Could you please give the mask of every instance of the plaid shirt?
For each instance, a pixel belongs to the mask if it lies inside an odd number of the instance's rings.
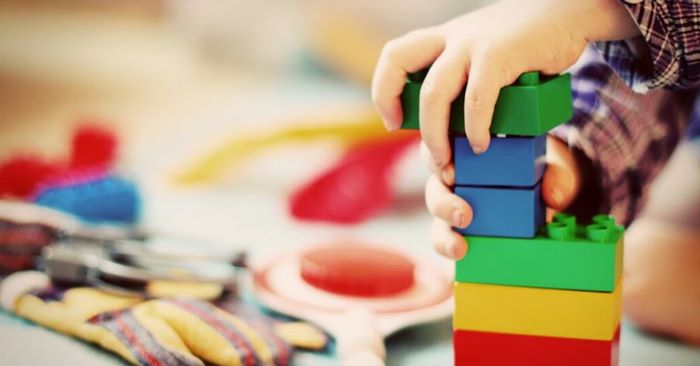
[[[598,185],[603,193],[600,207],[595,208],[599,212],[609,212],[626,225],[638,214],[644,203],[650,183],[668,159],[685,132],[695,101],[695,88],[700,85],[700,2],[682,1],[645,0],[622,2],[638,25],[642,35],[636,39],[602,43],[587,50],[572,70],[573,78],[574,116],[571,122],[551,132],[584,153],[591,161]]]

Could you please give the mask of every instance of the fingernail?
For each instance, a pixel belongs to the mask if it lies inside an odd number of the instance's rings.
[[[563,195],[560,190],[554,189],[550,191],[550,197],[552,201],[555,205],[560,206],[563,202]]]
[[[396,123],[394,123],[388,119],[384,119],[384,125],[386,129],[390,132],[394,131],[395,130],[398,128]]]
[[[455,227],[459,227],[459,228],[463,227],[464,215],[459,210],[455,209],[453,212],[452,217],[452,225]]]
[[[479,144],[475,145],[472,145],[472,149],[474,153],[474,154],[478,155],[483,153],[486,149],[484,145],[480,145]]]
[[[452,185],[453,179],[453,170],[451,169],[446,168],[441,170],[441,176],[443,183],[447,184],[448,185]]]

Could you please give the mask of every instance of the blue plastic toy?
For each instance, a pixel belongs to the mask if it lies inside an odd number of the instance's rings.
[[[471,206],[474,212],[473,221],[466,229],[456,229],[459,233],[468,235],[527,238],[534,237],[539,227],[543,225],[545,220],[545,206],[541,198],[541,182],[532,187],[526,188],[515,188],[511,187],[503,188],[486,187],[456,186],[454,190],[457,195],[467,201]]]
[[[112,175],[76,184],[50,187],[40,192],[35,199],[36,204],[60,210],[74,215],[87,222],[104,222],[124,224],[133,224],[138,221],[141,209],[141,197],[137,186],[129,181]]]
[[[455,185],[484,186],[521,187],[533,187],[542,177],[545,169],[546,135],[534,137],[493,137],[487,151],[480,155],[474,154],[466,138],[462,136],[454,138]]]

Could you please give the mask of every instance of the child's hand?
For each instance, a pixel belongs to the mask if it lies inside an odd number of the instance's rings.
[[[452,164],[448,164],[445,168],[439,169],[433,160],[425,144],[421,144],[421,154],[433,172],[426,185],[426,202],[429,210],[434,217],[431,236],[434,247],[441,254],[453,259],[460,259],[467,253],[467,244],[464,237],[452,230],[452,226],[463,228],[468,226],[471,222],[473,213],[468,203],[450,191],[448,187],[454,184],[454,168]],[[557,210],[564,209],[573,201],[579,191],[581,182],[581,171],[576,158],[564,142],[549,135],[547,143],[547,168],[543,177],[542,190],[542,196],[548,207]]]
[[[486,150],[490,140],[489,129],[494,107],[500,88],[514,82],[521,73],[536,70],[548,74],[560,73],[576,61],[589,41],[620,39],[636,34],[638,29],[622,5],[616,0],[595,0],[577,1],[555,0],[506,0],[457,18],[438,26],[417,30],[387,43],[379,59],[373,80],[372,95],[389,131],[398,128],[403,120],[399,97],[403,89],[407,74],[418,71],[432,65],[423,83],[420,101],[420,127],[423,139],[437,167],[441,169],[448,165],[451,156],[447,133],[450,105],[466,85],[465,112],[466,134],[474,151],[478,153]]]

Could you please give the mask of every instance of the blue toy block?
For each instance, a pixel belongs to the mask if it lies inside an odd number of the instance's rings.
[[[465,136],[454,138],[454,151],[455,185],[473,186],[533,187],[542,177],[545,169],[546,135],[534,137],[493,137],[488,149],[485,153],[478,155],[474,154]]]
[[[464,199],[469,203],[473,211],[473,219],[470,225],[465,229],[456,229],[456,231],[464,235],[494,236],[501,237],[533,238],[545,220],[545,206],[541,198],[541,181],[532,187],[525,188],[478,187],[468,186],[456,186],[454,190],[455,194]]]
[[[141,196],[137,187],[133,182],[113,176],[108,176],[98,179],[64,186],[50,187],[40,192],[34,201],[36,204],[60,210],[74,215],[87,222],[105,222],[125,224],[133,224],[138,221],[141,209]]]

